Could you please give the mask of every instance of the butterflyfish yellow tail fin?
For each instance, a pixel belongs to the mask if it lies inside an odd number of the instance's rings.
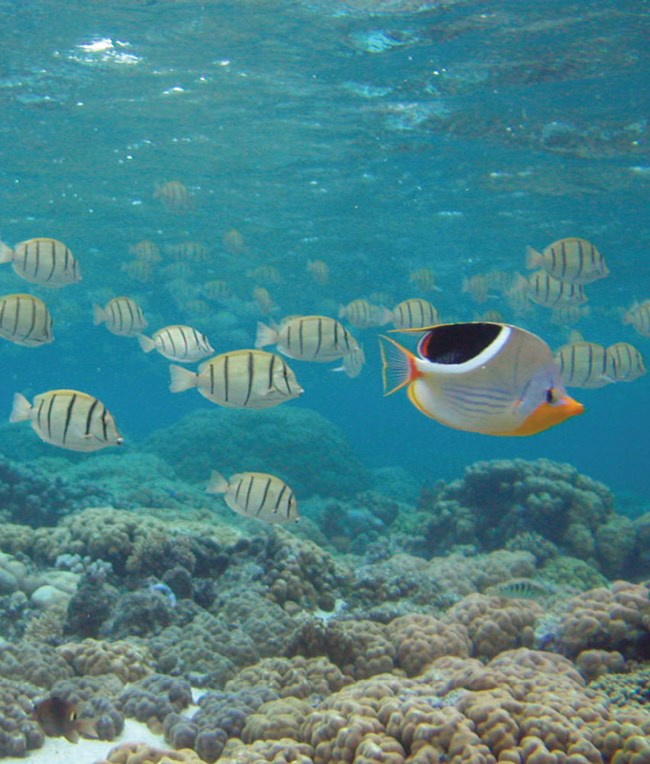
[[[384,392],[385,396],[391,395],[409,384],[419,375],[416,365],[416,356],[391,338],[384,335],[379,336],[382,364],[382,372]]]

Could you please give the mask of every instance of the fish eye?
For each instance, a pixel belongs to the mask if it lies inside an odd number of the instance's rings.
[[[555,389],[551,387],[546,390],[546,402],[549,404],[555,403],[557,400],[557,396],[556,391]]]

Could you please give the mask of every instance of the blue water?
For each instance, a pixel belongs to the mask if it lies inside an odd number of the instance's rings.
[[[472,320],[480,310],[495,308],[556,346],[566,341],[566,330],[551,325],[542,307],[521,319],[493,301],[480,307],[461,291],[462,278],[492,270],[523,271],[526,244],[540,248],[562,236],[582,236],[593,241],[606,256],[612,276],[589,287],[591,316],[577,325],[587,339],[603,343],[631,341],[650,359],[650,342],[620,322],[621,309],[650,296],[648,190],[650,186],[648,147],[648,2],[624,2],[332,2],[29,2],[0,2],[0,237],[11,244],[40,235],[66,241],[81,262],[83,282],[55,292],[26,284],[6,265],[0,272],[0,294],[28,290],[46,299],[55,317],[55,344],[36,350],[1,343],[0,411],[9,412],[14,391],[30,395],[59,387],[84,389],[106,402],[131,445],[195,409],[213,406],[194,392],[170,395],[166,361],[142,354],[134,340],[117,337],[92,324],[92,305],[125,293],[142,304],[153,330],[171,323],[189,323],[206,332],[218,352],[252,344],[260,313],[250,297],[254,285],[266,286],[279,308],[273,317],[302,313],[336,314],[340,303],[381,292],[390,306],[412,295],[432,299],[445,320]],[[325,365],[291,363],[306,391],[302,400],[283,405],[313,407],[343,430],[369,466],[402,465],[423,480],[454,477],[476,459],[544,456],[569,463],[620,491],[647,496],[647,446],[650,423],[649,379],[573,393],[588,407],[585,415],[532,438],[492,438],[449,430],[417,413],[402,393],[384,400],[375,330],[357,331],[369,360],[358,380],[331,373]],[[163,246],[193,239],[211,247],[210,259],[179,279],[164,271],[168,256],[148,283],[135,282],[120,266],[133,260],[127,248],[147,238]],[[197,313],[188,302],[206,281],[228,280],[236,299]],[[180,179],[193,194],[192,210],[170,211],[153,196],[155,184]],[[426,294],[412,288],[409,273],[430,266],[442,291]],[[280,284],[257,283],[246,273],[268,263],[282,274]],[[328,263],[332,283],[320,287],[305,270],[315,258]],[[222,237],[234,228],[243,236],[243,251],[228,253]],[[24,439],[36,437],[25,425]]]

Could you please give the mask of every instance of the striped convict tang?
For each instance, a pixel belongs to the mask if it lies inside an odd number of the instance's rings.
[[[104,307],[95,304],[93,309],[94,325],[105,323],[108,330],[115,335],[129,337],[136,337],[147,327],[148,323],[140,306],[131,298],[122,296],[111,299]]]
[[[295,359],[307,361],[328,362],[339,359],[350,353],[358,350],[359,344],[350,332],[338,321],[330,317],[316,315],[294,316],[285,318],[278,327],[271,327],[258,322],[255,346],[259,348],[275,344],[278,350],[286,356]]]
[[[393,308],[391,320],[397,329],[427,328],[437,324],[440,322],[438,311],[432,303],[426,300],[419,298],[411,298],[401,302]]]
[[[30,420],[33,428],[42,440],[56,446],[76,451],[90,452],[123,443],[123,438],[117,428],[114,418],[103,403],[95,397],[83,392],[63,389],[50,391],[37,395],[31,404],[20,392],[15,394],[9,422],[16,422]]]
[[[641,336],[650,337],[650,299],[646,299],[641,302],[635,301],[631,307],[625,312],[622,319],[624,324],[631,324]]]
[[[583,406],[568,396],[548,345],[537,336],[512,325],[482,322],[442,324],[431,328],[419,341],[416,355],[389,337],[380,337],[384,374],[385,395],[389,395],[403,387],[407,387],[410,400],[422,413],[450,427],[462,430],[493,435],[533,435],[583,412]]]
[[[356,299],[345,305],[341,305],[339,310],[338,317],[347,319],[351,325],[357,328],[362,329],[382,326],[392,320],[391,312],[383,306],[373,304],[365,299]]]
[[[29,294],[11,294],[0,297],[0,336],[17,344],[29,347],[36,347],[50,343],[54,340],[52,329],[52,317],[46,304],[37,297]]]
[[[149,352],[155,349],[167,359],[183,363],[190,363],[198,361],[215,352],[206,335],[189,326],[183,325],[171,325],[155,332],[150,338],[141,334],[137,337],[143,352]]]
[[[609,271],[603,256],[591,242],[581,238],[572,237],[555,241],[540,252],[529,246],[526,251],[526,265],[528,269],[542,268],[554,278],[575,284],[588,284],[609,275]]]
[[[532,274],[528,279],[527,295],[530,300],[544,307],[552,307],[563,304],[578,305],[585,303],[588,299],[581,284],[566,282],[555,278],[544,271],[539,271]]]
[[[632,381],[646,374],[646,369],[644,359],[642,353],[634,346],[626,342],[621,342],[610,345],[607,349],[607,353],[609,364],[609,372],[615,381],[619,382],[623,381],[627,382]]]
[[[171,392],[179,392],[195,387],[207,399],[219,405],[231,408],[247,408],[258,409],[272,407],[302,395],[303,389],[298,383],[294,373],[281,356],[261,350],[251,349],[243,349],[220,354],[204,362],[200,365],[197,373],[179,366],[170,366],[171,381],[170,386]]]
[[[60,288],[81,280],[81,274],[78,262],[68,247],[61,242],[51,238],[35,238],[16,244],[13,249],[0,242],[0,263],[11,262],[16,273],[27,281],[51,288]]]
[[[227,505],[238,514],[272,523],[280,523],[295,522],[299,520],[298,504],[293,490],[283,481],[277,477],[266,473],[246,472],[235,474],[228,481],[218,472],[213,470],[206,492],[222,494]]]
[[[610,364],[606,349],[602,344],[583,341],[579,341],[564,345],[557,350],[554,357],[564,383],[568,387],[591,388],[599,388],[615,381],[610,372]]]

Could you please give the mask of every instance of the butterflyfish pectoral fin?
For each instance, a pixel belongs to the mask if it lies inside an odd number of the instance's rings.
[[[382,363],[382,373],[384,392],[385,396],[391,395],[409,384],[421,374],[416,365],[416,356],[410,351],[389,337],[380,334],[379,338]]]

